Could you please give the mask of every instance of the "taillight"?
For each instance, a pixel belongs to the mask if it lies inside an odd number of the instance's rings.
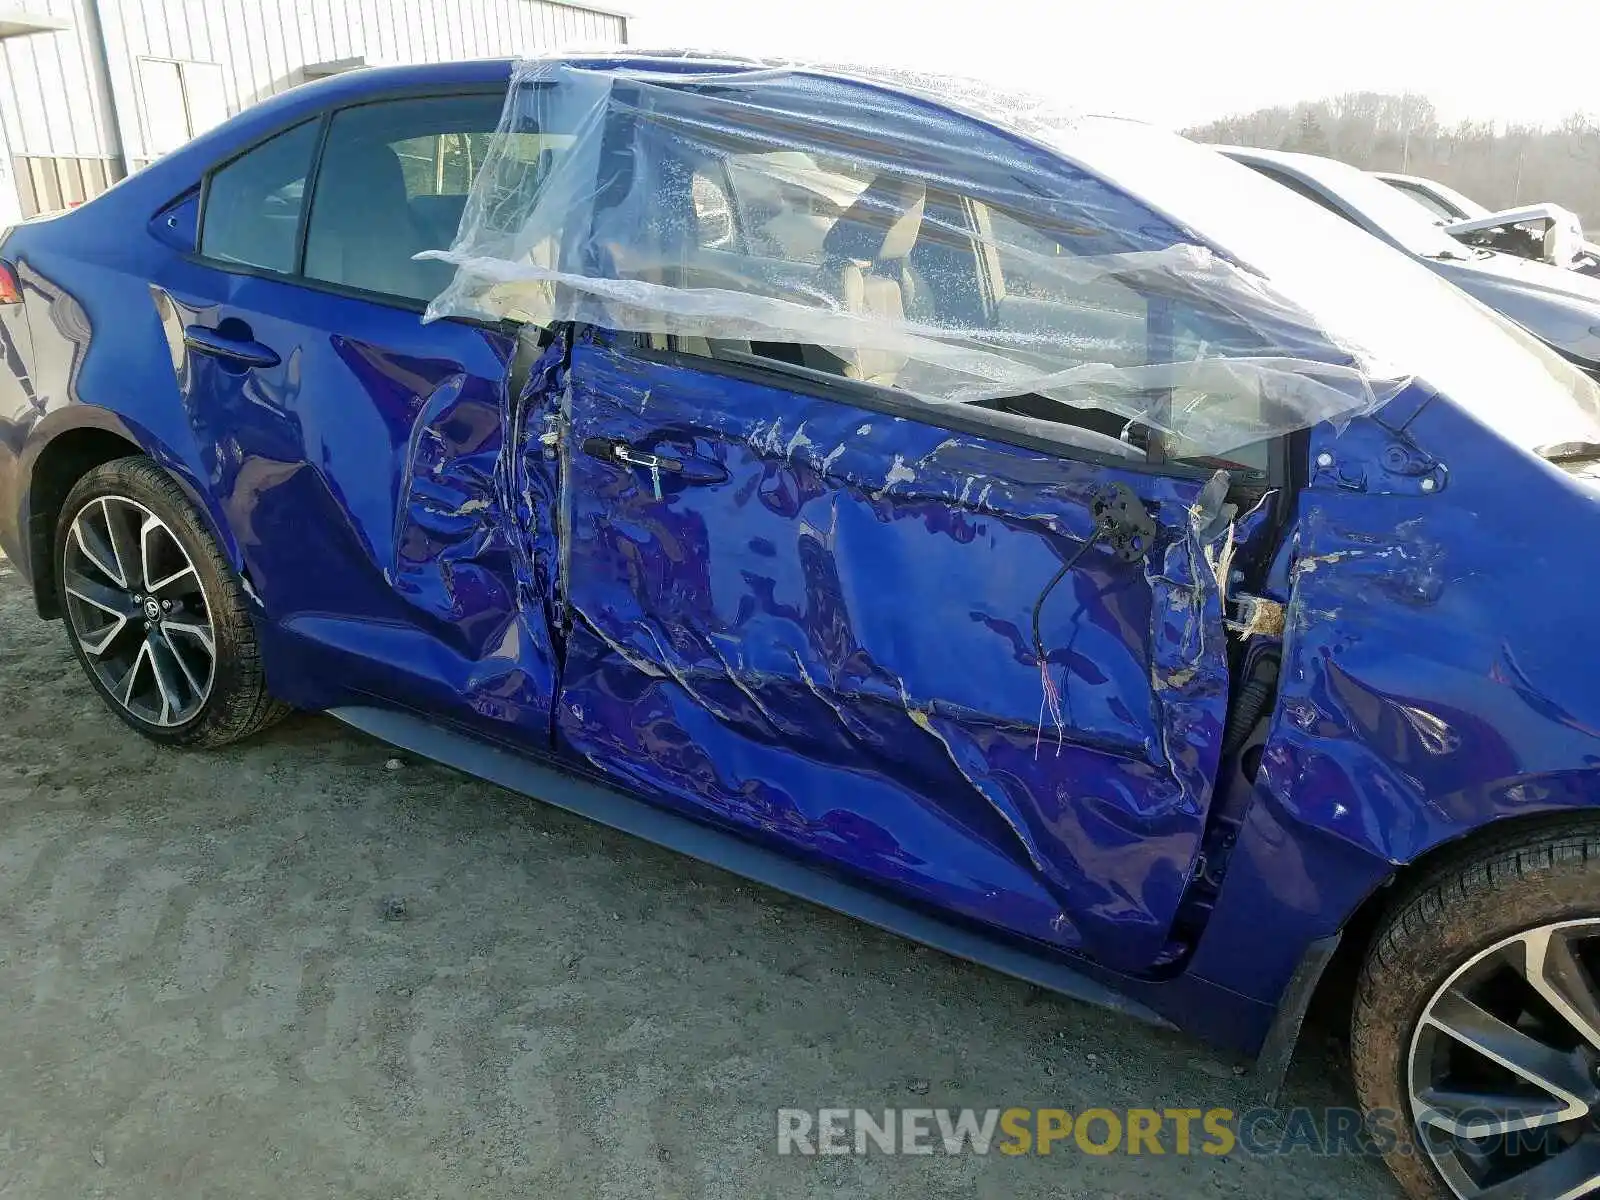
[[[0,305],[21,304],[23,299],[21,287],[14,269],[9,263],[0,260]]]

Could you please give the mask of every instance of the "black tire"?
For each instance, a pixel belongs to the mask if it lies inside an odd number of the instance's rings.
[[[1561,823],[1509,831],[1439,865],[1398,898],[1376,932],[1359,977],[1351,1019],[1352,1074],[1360,1102],[1369,1115],[1381,1114],[1399,1139],[1384,1157],[1409,1196],[1419,1200],[1470,1194],[1451,1187],[1420,1138],[1412,1116],[1411,1067],[1419,1023],[1446,984],[1462,989],[1475,971],[1512,951],[1495,948],[1565,922],[1600,918],[1600,818],[1586,812]],[[1505,990],[1508,967],[1495,967],[1503,974],[1484,983]],[[1450,1053],[1475,1054],[1471,1047],[1462,1050],[1447,1036],[1443,1041]],[[1528,1200],[1540,1200],[1535,1189]]]
[[[278,721],[291,710],[268,694],[255,631],[239,580],[202,519],[175,481],[151,459],[136,455],[101,464],[82,477],[68,495],[58,518],[52,552],[52,567],[70,644],[88,679],[116,715],[137,732],[161,744],[185,747],[218,747],[254,735]],[[213,647],[208,690],[194,689],[195,711],[176,723],[165,724],[140,716],[115,695],[92,662],[73,614],[67,583],[69,544],[78,515],[107,501],[116,512],[118,503],[131,502],[157,517],[186,556],[203,599]],[[132,636],[135,646],[150,635],[139,632],[134,621],[122,636]]]

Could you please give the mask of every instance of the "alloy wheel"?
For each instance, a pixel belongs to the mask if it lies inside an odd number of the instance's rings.
[[[107,694],[136,719],[163,728],[181,725],[197,716],[212,691],[216,662],[215,637],[210,609],[193,562],[172,529],[145,505],[125,497],[110,495],[89,500],[73,519],[63,554],[63,581],[68,617],[85,658]]]
[[[1407,1082],[1419,1139],[1448,1186],[1462,1200],[1571,1200],[1600,1196],[1600,962],[1600,919],[1550,923],[1506,938],[1478,954],[1452,974],[1431,998],[1412,1037]]]

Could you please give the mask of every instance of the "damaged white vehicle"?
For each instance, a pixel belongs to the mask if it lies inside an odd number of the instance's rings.
[[[1466,244],[1429,217],[1428,211],[1371,174],[1338,160],[1315,155],[1220,145],[1220,152],[1345,219],[1409,256],[1497,312],[1517,323],[1592,377],[1600,380],[1600,278],[1495,250]],[[1314,256],[1322,251],[1317,241],[1307,241],[1304,252]]]
[[[1580,218],[1573,211],[1553,203],[1537,203],[1494,212],[1436,180],[1390,172],[1371,173],[1430,212],[1444,231],[1464,243],[1593,275],[1600,275],[1600,244],[1587,240]]]

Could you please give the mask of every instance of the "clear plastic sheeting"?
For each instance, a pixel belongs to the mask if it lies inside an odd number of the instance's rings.
[[[1076,118],[1040,100],[1010,98],[983,87],[900,76],[879,80],[796,66],[593,59],[529,60],[516,67],[500,128],[471,194],[456,243],[440,256],[459,268],[428,316],[465,315],[546,324],[567,320],[653,336],[661,347],[737,362],[758,360],[896,390],[933,405],[974,404],[1118,437],[1132,422],[1164,435],[1169,455],[1221,457],[1292,430],[1374,409],[1406,384],[1416,368],[1382,351],[1382,327],[1362,328],[1364,310],[1347,293],[1311,306],[1216,240],[1126,189],[1087,152],[1138,126],[1102,118]],[[1351,318],[1333,330],[1322,307]],[[1361,256],[1398,257],[1374,242]]]

